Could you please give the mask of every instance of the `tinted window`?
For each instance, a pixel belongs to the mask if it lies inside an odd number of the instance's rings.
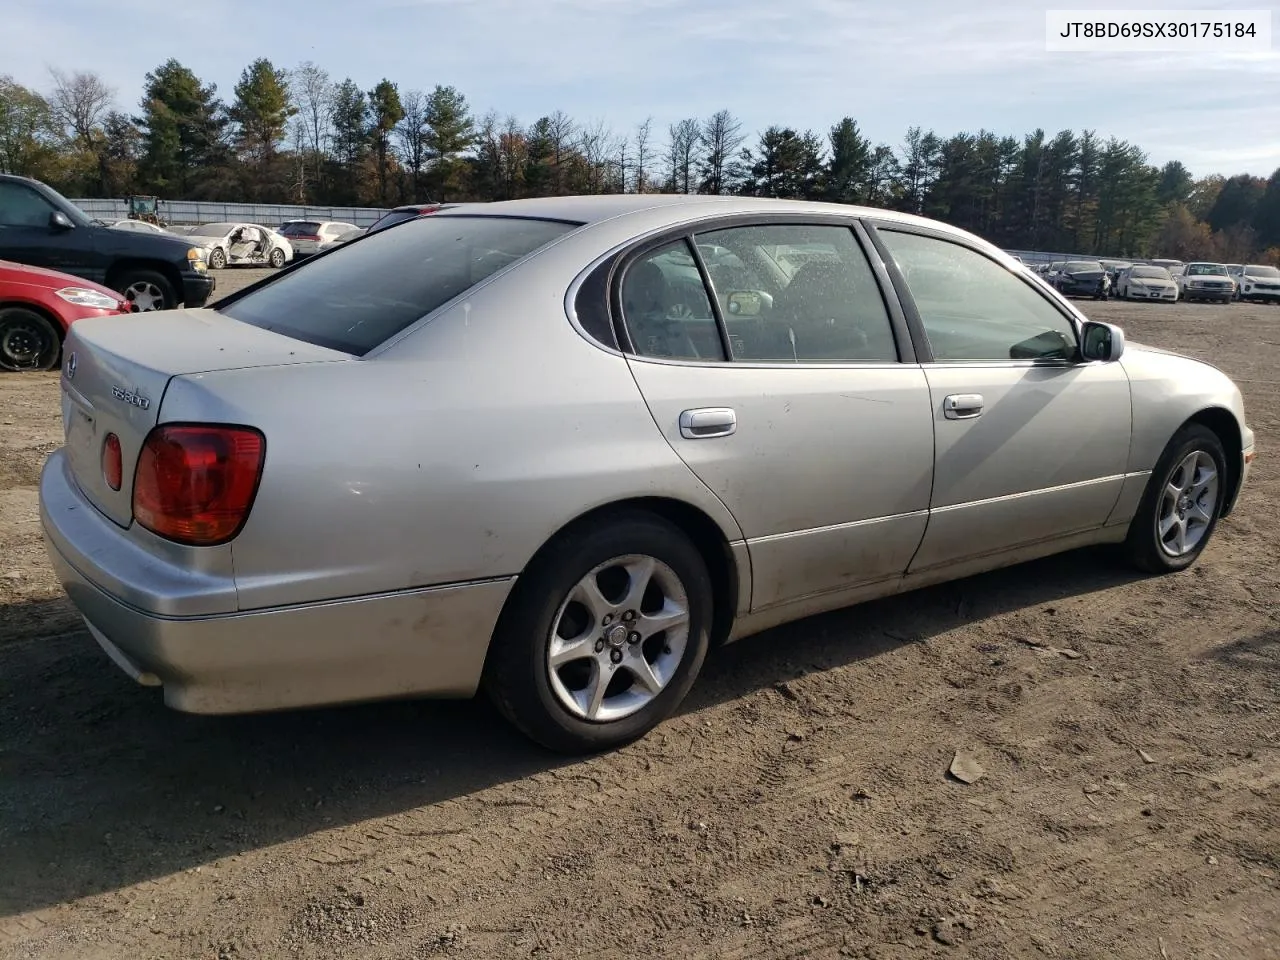
[[[802,362],[897,361],[897,351],[887,310],[871,269],[852,231],[846,227],[809,225],[763,225],[717,230],[696,237],[728,332],[734,359]]]
[[[405,221],[414,219],[420,215],[417,210],[409,210],[407,211],[392,211],[375,221],[370,230],[379,230]]]
[[[0,225],[11,226],[46,227],[50,226],[50,215],[56,211],[55,207],[33,189],[21,184],[9,182],[0,182]]]
[[[320,230],[321,226],[320,222],[302,221],[291,221],[282,228],[282,234],[287,237],[315,235]]]
[[[904,277],[927,334],[936,361],[1068,359],[1077,356],[1076,329],[1068,319],[1020,277],[986,257],[961,245],[925,236],[883,229],[879,233]]]
[[[627,267],[622,279],[621,296],[623,317],[635,352],[644,356],[692,360],[725,360],[724,352],[710,300],[687,242],[679,240],[646,253]]]
[[[303,340],[357,355],[364,354],[461,293],[573,229],[576,224],[504,217],[430,217],[388,233],[374,234],[355,244],[337,249],[334,254],[310,261],[218,309],[235,319]]]
[[[1169,273],[1162,268],[1156,267],[1139,267],[1132,268],[1131,273],[1132,278],[1151,279],[1160,279],[1167,280],[1171,279]]]

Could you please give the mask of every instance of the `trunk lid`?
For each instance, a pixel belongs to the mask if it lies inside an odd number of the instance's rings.
[[[142,444],[158,421],[164,393],[171,377],[222,370],[315,362],[352,361],[351,355],[307,343],[230,319],[210,309],[179,311],[163,311],[81,320],[72,325],[64,344],[62,378],[62,412],[67,455],[73,474],[87,499],[107,517],[124,527],[131,522],[133,475]],[[103,474],[102,453],[109,432],[119,437],[123,469],[120,490],[112,490]]]

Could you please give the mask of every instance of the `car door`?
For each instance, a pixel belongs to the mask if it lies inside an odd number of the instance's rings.
[[[1079,362],[1077,326],[1065,308],[986,252],[944,234],[885,223],[874,226],[874,236],[893,266],[908,317],[923,342],[916,345],[929,384],[936,448],[929,525],[909,572],[915,573],[1100,528],[1107,520],[1124,484],[1131,434],[1130,384],[1120,363]]]
[[[92,258],[92,238],[87,236],[92,228],[71,226],[53,226],[51,219],[58,209],[37,191],[22,183],[6,181],[0,183],[0,258],[81,276],[88,276]]]
[[[851,223],[756,223],[727,226],[664,242],[642,252],[622,268],[619,300],[631,350],[630,367],[660,430],[691,470],[722,499],[744,532],[752,563],[752,610],[901,578],[924,533],[931,482],[933,433],[927,381],[913,358],[904,322],[879,261],[869,261]]]

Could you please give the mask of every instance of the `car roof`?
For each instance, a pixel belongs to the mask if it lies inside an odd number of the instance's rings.
[[[669,210],[671,223],[676,224],[692,216],[744,214],[835,214],[847,216],[868,217],[950,231],[960,234],[965,232],[936,221],[904,213],[876,208],[812,201],[709,195],[661,194],[621,194],[531,198],[466,205],[466,210],[453,215],[480,216],[516,216],[566,220],[592,224],[620,217],[663,209]],[[442,210],[441,216],[450,215]]]

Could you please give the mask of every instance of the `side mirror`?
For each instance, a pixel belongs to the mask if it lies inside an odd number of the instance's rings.
[[[51,229],[58,230],[67,230],[74,229],[74,224],[65,214],[59,211],[53,211],[49,217],[49,225]]]
[[[1122,329],[1115,325],[1088,320],[1083,326],[1081,340],[1081,355],[1085,361],[1113,362],[1121,358],[1125,348],[1125,338]]]

